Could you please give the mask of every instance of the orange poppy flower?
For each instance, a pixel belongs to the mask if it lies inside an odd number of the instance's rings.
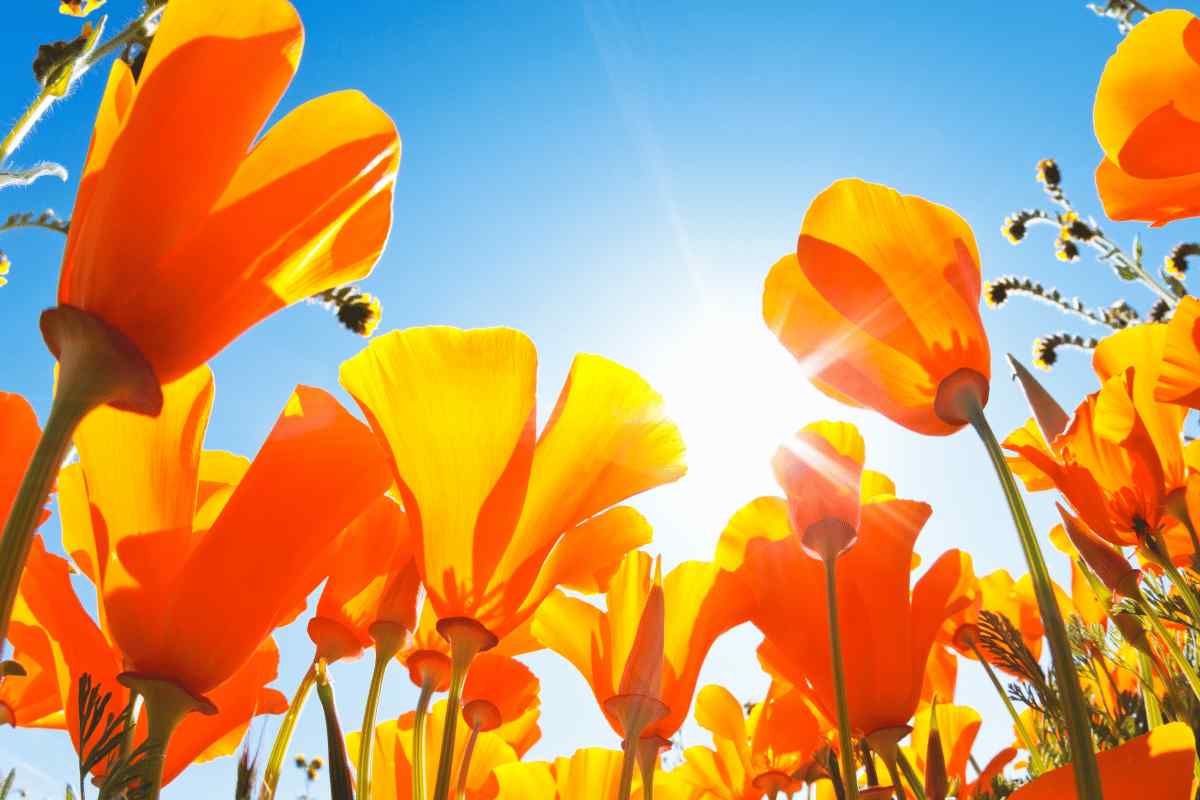
[[[836,576],[849,718],[854,733],[865,734],[905,726],[917,708],[931,650],[945,620],[964,609],[972,599],[972,576],[966,554],[951,549],[930,566],[910,592],[910,567],[915,541],[931,511],[927,504],[885,496],[863,504],[857,544],[839,557]],[[825,595],[819,588],[824,585],[824,565],[804,552],[790,526],[787,502],[783,498],[761,497],[741,509],[729,522],[717,546],[717,563],[742,575],[757,601],[751,619],[772,645],[774,668],[793,685],[809,688],[825,718],[837,719]],[[797,602],[797,587],[804,591],[803,602]]]
[[[6,723],[14,727],[25,727],[65,729],[66,720],[56,672],[57,666],[52,642],[46,632],[23,614],[22,604],[19,598],[10,629],[9,638],[13,648],[12,659],[20,665],[25,674],[9,674],[0,678],[0,724]]]
[[[329,561],[333,566],[318,602],[316,613],[308,622],[307,631],[317,649],[316,657],[331,662],[360,655],[363,650],[374,645],[376,634],[396,640],[396,646],[403,644],[405,633],[415,630],[417,622],[417,601],[420,587],[406,515],[397,503],[386,495],[380,495],[347,528],[330,548]]]
[[[680,768],[680,780],[698,794],[717,800],[753,800],[778,793],[789,795],[802,789],[813,752],[824,742],[819,724],[801,691],[772,684],[764,701],[755,704],[747,719],[742,706],[725,688],[707,685],[699,692],[696,702],[696,721],[712,733],[714,749],[700,746],[688,748],[684,753],[685,762]]]
[[[327,392],[299,386],[253,462],[200,450],[213,396],[212,374],[205,366],[164,388],[164,407],[158,419],[104,407],[91,413],[75,436],[80,462],[59,479],[65,549],[98,589],[101,624],[123,655],[129,670],[169,681],[199,697],[223,683],[245,664],[276,627],[293,619],[331,566],[319,556],[354,518],[390,485],[386,462],[366,427],[352,418]]]
[[[815,387],[841,402],[871,408],[919,434],[947,435],[967,423],[965,403],[986,406],[990,368],[989,348],[979,312],[981,285],[979,253],[970,227],[950,209],[887,187],[854,179],[839,180],[815,197],[804,218],[796,252],[776,262],[765,282],[762,316],[769,327],[805,369]]]
[[[439,620],[466,620],[494,644],[529,618],[553,588],[595,573],[594,563],[614,564],[622,554],[649,541],[649,528],[640,518],[610,506],[644,490],[678,479],[684,472],[682,442],[674,425],[663,415],[661,398],[637,374],[603,358],[583,354],[576,358],[558,403],[535,442],[536,353],[531,340],[513,329],[462,330],[431,326],[377,336],[363,352],[341,365],[341,382],[360,404],[381,444],[388,452],[412,527],[420,573]]]
[[[21,620],[29,620],[53,645],[53,660],[50,667],[58,697],[58,707],[65,710],[65,726],[77,751],[79,747],[79,678],[87,673],[102,692],[113,694],[107,709],[117,714],[129,701],[129,690],[117,680],[124,668],[125,656],[85,611],[71,583],[72,568],[63,558],[47,553],[41,539],[35,537],[18,598],[14,630],[22,630]],[[211,715],[191,714],[180,723],[167,748],[163,776],[164,785],[195,761],[204,761],[233,753],[237,749],[252,719],[259,714],[281,714],[287,707],[286,697],[265,685],[276,679],[279,655],[273,640],[267,637],[233,675],[207,695],[217,712]],[[141,714],[132,745],[136,745],[147,737],[146,716]]]
[[[538,724],[540,700],[540,681],[526,665],[509,656],[490,651],[479,655],[473,663],[462,693],[462,714],[471,729],[477,728],[481,731],[495,731],[521,758],[540,737]]]
[[[412,800],[412,749],[414,716],[410,711],[397,719],[380,724],[375,729],[372,741],[373,752],[371,782],[372,796],[378,800]],[[517,762],[517,756],[511,747],[494,731],[480,733],[474,742],[472,755],[467,771],[465,800],[493,800],[499,790],[495,773],[502,765]],[[426,775],[435,775],[448,703],[441,701],[434,705],[426,720]],[[451,787],[459,785],[459,770],[468,742],[468,737],[458,737],[455,742]],[[362,732],[353,732],[345,738],[348,752],[359,752]]]
[[[559,757],[553,763],[539,762],[518,762],[501,765],[496,771],[498,786],[497,800],[577,800],[582,797],[591,800],[618,800],[623,754],[619,751],[593,747],[577,750],[571,757]],[[693,796],[679,785],[674,774],[660,774],[655,775],[654,796],[660,800],[693,800]],[[635,776],[631,799],[641,800],[643,792],[639,777]]]
[[[1160,372],[1154,398],[1162,402],[1179,404],[1195,409],[1200,409],[1200,298],[1186,297],[1181,299],[1166,327],[1167,332],[1161,358]]]
[[[1090,395],[1078,407],[1068,427],[1049,444],[1031,421],[1008,436],[1003,446],[1016,455],[1009,463],[1031,492],[1055,486],[1087,526],[1106,541],[1120,546],[1144,543],[1146,535],[1176,524],[1167,514],[1167,498],[1185,485],[1186,465],[1180,432],[1186,409],[1154,399],[1167,332],[1163,325],[1145,325],[1119,332],[1104,340],[1097,349],[1093,366],[1102,382],[1101,390]]]
[[[1003,749],[992,758],[983,768],[974,781],[968,783],[960,790],[961,800],[973,800],[978,797],[985,797],[989,795],[995,778],[1003,774],[1005,767],[1015,759],[1018,753],[1017,748],[1009,747]]]
[[[283,306],[368,274],[387,240],[400,145],[392,120],[362,95],[351,91],[329,94],[299,106],[255,140],[296,71],[304,32],[296,10],[285,0],[218,4],[205,0],[171,0],[136,80],[126,62],[115,60],[102,100],[76,200],[59,286],[58,304],[86,311],[123,335],[149,364],[161,384],[173,381],[208,360],[246,329]]]
[[[27,401],[18,394],[0,392],[0,520],[7,517],[41,434],[35,413]]]
[[[1108,216],[1115,220],[1143,220],[1158,225],[1200,214],[1200,147],[1195,141],[1200,129],[1200,108],[1195,99],[1200,88],[1200,65],[1195,54],[1200,40],[1200,21],[1187,11],[1169,10],[1150,15],[1131,30],[1105,65],[1096,93],[1094,109],[1095,134],[1105,155],[1096,172],[1097,187]]]
[[[805,550],[814,558],[822,559],[828,547],[838,553],[853,544],[860,519],[862,473],[865,456],[865,445],[856,427],[847,423],[822,421],[808,425],[777,451],[773,463],[776,479],[787,497],[792,526]]]
[[[545,601],[535,617],[533,631],[539,641],[571,662],[587,681],[614,731],[623,738],[627,735],[610,701],[633,692],[657,699],[662,703],[661,717],[646,728],[644,736],[670,739],[686,718],[702,663],[717,637],[749,618],[749,591],[737,577],[710,563],[691,561],[680,564],[667,575],[661,585],[661,650],[654,654],[652,647],[635,647],[647,604],[654,591],[651,556],[642,552],[629,553],[607,591],[607,610],[556,591]],[[661,658],[661,673],[656,683],[654,673]]]
[[[1112,749],[1097,754],[1101,783],[1106,797],[1118,798],[1151,797],[1157,800],[1191,800],[1193,779],[1192,768],[1196,756],[1194,736],[1186,723],[1175,722],[1163,725]],[[1072,770],[1068,765],[1043,774],[1013,793],[1012,800],[1070,800],[1077,797]]]

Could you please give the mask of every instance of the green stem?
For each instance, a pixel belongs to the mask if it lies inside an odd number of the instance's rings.
[[[975,643],[971,642],[972,651],[982,666],[1013,721],[1019,737],[1030,755],[1031,775],[1036,776],[1042,772],[1043,768],[1041,756],[1027,727],[1014,706],[993,668],[978,648]]]
[[[832,665],[834,679],[838,720],[839,747],[841,760],[841,770],[848,800],[858,800],[857,780],[846,690],[838,611],[836,577],[836,553],[829,553],[824,558],[828,615]]]
[[[425,756],[426,721],[428,710],[437,681],[432,677],[426,676],[423,681],[414,715],[413,742],[413,758],[412,771],[413,787],[412,796],[413,800],[425,800],[426,795],[425,772],[426,761]]]
[[[906,796],[903,789],[903,785],[901,779],[896,763],[896,759],[886,759],[885,757],[884,762],[889,774],[890,779],[893,787],[896,800],[906,800]]]
[[[73,434],[84,417],[101,403],[84,386],[69,387],[60,382],[46,424],[12,506],[0,540],[0,648],[7,639],[7,631],[21,577],[43,508],[70,447]]]
[[[1058,679],[1067,726],[1077,793],[1079,800],[1101,800],[1103,793],[1093,746],[1087,706],[1077,676],[1065,625],[1053,591],[1051,579],[1034,529],[1015,479],[1008,465],[1002,448],[981,409],[977,404],[968,416],[991,460],[1011,512],[1034,588],[1050,649],[1055,673]]]
[[[449,796],[455,746],[455,741],[458,719],[461,712],[461,694],[470,665],[479,649],[479,645],[467,636],[451,638],[452,667],[437,777],[433,796],[434,800],[448,800]]]
[[[293,696],[287,711],[282,719],[263,773],[263,780],[258,800],[273,800],[281,773],[283,761],[286,757],[295,728],[308,697],[315,683],[316,673],[316,662],[314,661],[302,679]]]
[[[166,753],[171,737],[184,717],[194,711],[210,714],[216,713],[215,707],[184,690],[172,682],[135,676],[127,681],[124,673],[118,680],[142,695],[144,708],[147,719],[147,736],[142,746],[146,751],[137,763],[143,787],[139,791],[139,796],[148,800],[158,800],[161,792]]]
[[[466,800],[466,796],[468,785],[468,774],[470,764],[478,737],[479,729],[477,726],[472,726],[469,735],[464,751],[459,769],[456,794],[457,800]]]
[[[375,635],[375,660],[368,693],[361,730],[360,746],[357,756],[357,771],[358,793],[357,800],[371,800],[371,766],[374,736],[374,728],[383,681],[389,663],[399,650],[403,642],[403,629],[398,636],[387,636]],[[378,626],[373,626],[372,631],[379,630]]]
[[[353,778],[345,745],[345,740],[337,713],[333,688],[328,676],[326,664],[322,658],[316,662],[316,691],[324,713],[326,726],[330,793],[332,800],[354,800]]]
[[[1148,727],[1152,729],[1162,726],[1165,722],[1161,705],[1158,698],[1153,691],[1153,669],[1148,654],[1139,651],[1137,655],[1138,665],[1142,686],[1142,695],[1147,717]]]
[[[632,782],[636,760],[637,744],[635,740],[626,738],[623,743],[623,753],[622,768],[618,790],[618,800],[629,800],[632,790]]]
[[[1164,544],[1163,549],[1163,555],[1158,561],[1163,568],[1169,580],[1179,593],[1183,600],[1186,607],[1196,626],[1200,626],[1200,603],[1195,592],[1182,574],[1166,553]]]
[[[897,749],[897,759],[899,766],[905,777],[917,800],[926,800],[926,796],[923,784],[916,774],[914,769],[902,750]]]

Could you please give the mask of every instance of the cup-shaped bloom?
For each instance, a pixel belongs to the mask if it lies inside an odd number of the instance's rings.
[[[1200,105],[1200,21],[1184,10],[1170,10],[1152,14],[1133,28],[1107,62],[1096,92],[1094,110],[1095,134],[1105,154],[1096,172],[1097,187],[1107,215],[1114,220],[1141,220],[1161,225],[1176,219],[1200,215]]]
[[[856,427],[848,423],[822,421],[806,426],[778,450],[772,462],[776,478],[787,498],[792,525],[803,547],[815,558],[823,558],[826,552],[838,553],[852,545],[856,537],[860,514],[862,473],[865,456],[865,444]]]
[[[102,99],[76,201],[60,279],[58,303],[91,313],[125,336],[146,359],[162,384],[172,381],[206,361],[253,324],[287,304],[370,273],[390,230],[392,193],[401,147],[392,120],[357,91],[331,93],[299,106],[255,140],[297,70],[304,32],[296,10],[285,0],[253,2],[178,0],[167,7],[137,79],[124,61],[115,61]]]
[[[378,725],[374,730],[371,784],[372,796],[381,800],[412,800],[412,752],[414,713],[408,712],[399,718]],[[495,732],[480,732],[475,738],[472,755],[467,769],[466,800],[493,800],[498,791],[495,773],[502,765],[517,762],[516,752]],[[445,700],[435,704],[426,718],[426,775],[436,775],[447,706]],[[451,786],[459,785],[458,772],[470,737],[458,736],[455,741]],[[359,750],[362,732],[353,732],[346,737],[346,751],[353,753]]]
[[[668,572],[660,589],[662,636],[660,653],[655,653],[645,632],[649,625],[646,611],[656,592],[652,574],[652,559],[642,551],[628,555],[608,588],[606,610],[559,592],[552,594],[535,615],[533,633],[541,642],[570,661],[587,681],[614,731],[624,739],[627,733],[613,711],[615,698],[635,694],[657,698],[663,706],[662,716],[646,729],[644,735],[671,739],[687,716],[702,663],[717,637],[749,618],[752,596],[739,578],[709,562],[687,561]],[[654,671],[660,671],[656,685]]]
[[[721,800],[754,800],[778,792],[787,796],[801,789],[814,752],[824,742],[818,722],[801,691],[772,683],[765,700],[754,705],[748,716],[741,705],[728,690],[716,685],[703,687],[697,695],[695,716],[698,723],[712,733],[713,748],[698,746],[688,748],[684,753],[685,762],[680,768],[680,781],[701,796]]]
[[[406,515],[397,503],[386,495],[380,495],[349,525],[330,549],[329,556],[332,568],[317,605],[316,613],[308,623],[308,632],[317,649],[317,657],[331,661],[355,657],[372,645],[379,630],[371,631],[376,624],[390,626],[389,636],[399,638],[402,645],[404,634],[415,630],[417,623],[417,603],[420,587]]]
[[[62,473],[59,490],[65,550],[98,588],[101,621],[132,671],[171,681],[199,696],[224,682],[245,664],[276,627],[293,619],[332,566],[322,556],[344,528],[389,486],[386,460],[368,429],[352,417],[325,391],[298,386],[252,463],[226,454],[201,451],[213,396],[212,374],[204,367],[165,387],[162,415],[150,418],[105,407],[88,415],[75,436],[80,462]]]
[[[1171,722],[1097,755],[1101,783],[1105,797],[1121,798],[1150,797],[1160,800],[1191,800],[1193,781],[1192,766],[1196,757],[1194,736],[1186,723]],[[1071,766],[1067,765],[1041,775],[1012,794],[1013,800],[1072,800],[1077,797]]]
[[[858,735],[906,725],[917,708],[932,646],[944,622],[971,602],[974,578],[965,554],[951,549],[934,562],[910,590],[910,569],[915,541],[932,510],[928,504],[886,496],[863,505],[858,543],[839,558],[836,576],[846,692],[852,730]],[[743,577],[756,599],[751,619],[772,646],[772,668],[795,686],[806,687],[826,719],[836,719],[836,704],[824,583],[824,565],[805,554],[791,529],[785,499],[764,496],[743,507],[729,522],[717,546],[717,563]]]
[[[38,630],[51,642],[53,655],[51,667],[66,727],[75,748],[79,751],[79,680],[86,673],[102,695],[111,693],[108,710],[117,714],[129,701],[129,690],[117,680],[125,668],[126,656],[85,610],[71,583],[72,568],[63,558],[47,553],[40,538],[34,539],[17,600],[14,631],[24,630],[23,620]],[[193,762],[231,754],[238,748],[253,718],[262,714],[280,714],[288,707],[285,696],[265,686],[277,677],[279,654],[272,639],[263,640],[247,660],[231,677],[208,693],[207,698],[216,711],[212,715],[190,714],[180,724],[167,747],[163,775],[164,783],[172,780]],[[135,746],[147,737],[146,715],[142,712],[134,737]],[[101,772],[106,766],[103,762],[96,769]]]
[[[803,366],[815,386],[838,401],[871,408],[919,434],[944,435],[962,428],[973,405],[986,405],[990,372],[989,348],[979,312],[981,286],[980,257],[971,228],[952,210],[915,196],[904,196],[889,187],[843,178],[817,195],[805,215],[796,252],[775,263],[766,280],[763,298],[763,320]]]
[[[1117,333],[1102,342],[1095,355],[1094,368],[1102,383],[1101,389],[1087,397],[1076,410],[1066,430],[1048,443],[1032,421],[1008,436],[1003,446],[1015,455],[1009,463],[1030,491],[1056,487],[1083,521],[1093,532],[1114,545],[1133,545],[1143,541],[1148,533],[1178,524],[1167,515],[1166,502],[1171,493],[1185,486],[1186,466],[1180,433],[1186,408],[1154,399],[1168,331],[1162,325],[1146,325]]]
[[[418,567],[438,619],[471,619],[499,639],[521,626],[554,588],[594,574],[596,564],[615,564],[623,554],[649,540],[649,528],[640,517],[612,506],[635,494],[676,479],[683,475],[683,446],[677,428],[664,416],[661,397],[636,373],[598,356],[577,355],[558,401],[541,435],[535,438],[536,353],[532,342],[518,331],[503,328],[470,330],[430,326],[385,334],[341,366],[341,382],[357,400],[388,453],[413,533]]]
[[[493,731],[522,758],[542,734],[538,725],[540,700],[540,681],[526,665],[510,656],[493,651],[479,654],[473,662],[462,692],[462,714],[469,728],[477,728],[481,731]]]
[[[25,727],[61,729],[67,726],[57,675],[57,665],[53,643],[46,631],[30,618],[19,594],[9,632],[9,639],[13,649],[12,660],[20,664],[22,674],[7,674],[0,678],[0,724],[8,724],[14,727]]]

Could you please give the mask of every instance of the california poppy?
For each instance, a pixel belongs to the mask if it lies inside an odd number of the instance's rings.
[[[0,678],[0,724],[8,724],[14,727],[66,728],[66,720],[57,677],[57,665],[53,643],[46,631],[22,613],[22,604],[19,599],[10,628],[10,640],[13,646],[12,660],[20,666],[20,674],[11,672]]]
[[[387,453],[413,531],[418,567],[441,632],[451,645],[453,668],[448,702],[455,707],[470,661],[526,621],[555,587],[594,576],[596,563],[610,564],[649,539],[649,528],[640,517],[611,506],[637,493],[679,478],[684,473],[682,441],[674,424],[664,416],[661,397],[636,373],[598,356],[577,355],[558,402],[539,438],[535,436],[536,351],[531,340],[516,330],[500,328],[465,331],[445,326],[396,331],[374,339],[364,351],[341,365],[341,382],[357,401]],[[434,800],[445,800],[457,715],[449,715]]]
[[[415,716],[411,712],[377,726],[371,739],[374,754],[371,780],[372,796],[378,800],[412,800],[412,728]],[[467,740],[460,738],[455,743],[452,764],[451,786],[464,786],[466,800],[490,800],[496,796],[498,789],[495,773],[501,765],[517,762],[517,757],[512,748],[494,732],[481,732],[474,742],[473,752],[463,784],[459,779],[459,768],[463,761]],[[442,701],[435,704],[425,723],[428,729],[426,733],[431,746],[427,752],[426,775],[436,770],[448,703]],[[362,742],[362,732],[348,734],[346,744],[349,752],[357,752]]]
[[[417,601],[420,588],[406,515],[396,502],[386,495],[379,495],[351,522],[330,548],[331,570],[307,629],[317,649],[316,657],[331,661],[358,656],[365,648],[374,646],[377,634],[395,638],[395,647],[388,659],[405,643],[405,634],[416,629]]]
[[[912,742],[918,772],[924,773],[933,725],[933,715],[936,709],[937,725],[946,773],[950,786],[955,787],[960,791],[967,785],[966,770],[975,741],[983,721],[979,713],[969,706],[938,703],[917,713],[913,721]]]
[[[1106,797],[1152,797],[1158,800],[1191,800],[1193,780],[1192,768],[1196,757],[1194,737],[1186,723],[1175,722],[1163,725],[1112,749],[1097,754],[1101,782]],[[1070,767],[1066,765],[1041,775],[1012,794],[1013,800],[1070,800],[1077,797]]]
[[[303,28],[295,9],[285,0],[248,3],[173,0],[164,14],[137,78],[123,60],[115,60],[100,106],[75,205],[60,281],[58,302],[98,317],[129,340],[164,385],[207,361],[243,331],[279,308],[333,286],[362,278],[370,271],[387,240],[400,143],[392,120],[357,91],[335,92],[302,104],[255,140],[295,73],[302,48]]]
[[[6,518],[38,442],[41,432],[35,412],[26,400],[18,394],[0,392],[0,519]]]
[[[1183,10],[1169,10],[1149,15],[1129,32],[1105,66],[1096,91],[1094,110],[1095,133],[1105,155],[1096,172],[1096,184],[1107,215],[1114,220],[1142,220],[1158,225],[1200,214],[1200,147],[1195,143],[1200,124],[1194,101],[1200,82],[1200,67],[1195,54],[1200,35],[1200,20]]]
[[[989,348],[978,309],[981,289],[980,256],[970,227],[951,210],[918,197],[902,195],[889,187],[843,178],[816,196],[805,215],[796,252],[777,261],[766,280],[763,297],[763,320],[805,369],[815,387],[849,405],[868,407],[917,432],[934,435],[950,434],[965,425],[973,408],[986,406],[990,373]]]
[[[763,701],[755,704],[748,716],[739,702],[723,687],[713,685],[702,688],[696,699],[696,721],[712,733],[714,748],[695,746],[685,750],[680,779],[696,791],[715,800],[757,800],[762,797],[788,796],[802,789],[814,752],[824,742],[819,725],[802,692],[772,682]]]
[[[548,598],[536,615],[533,632],[541,642],[570,661],[588,682],[612,729],[623,738],[627,735],[611,701],[626,692],[631,672],[644,673],[648,670],[629,670],[632,661],[654,655],[636,652],[634,646],[645,606],[653,591],[652,558],[643,552],[629,554],[608,589],[606,610],[556,591]],[[662,639],[660,684],[645,687],[663,703],[660,718],[647,726],[643,735],[669,740],[683,723],[689,710],[701,666],[717,637],[749,618],[751,597],[741,579],[711,563],[688,561],[668,572],[662,583]]]
[[[308,595],[328,573],[329,561],[317,558],[351,521],[390,485],[386,462],[369,431],[324,391],[298,386],[254,461],[201,450],[213,394],[212,376],[206,366],[165,387],[163,412],[157,419],[104,407],[93,412],[76,432],[80,463],[64,472],[60,485],[65,548],[98,589],[100,622],[122,656],[126,671],[121,678],[141,690],[153,719],[155,696],[147,696],[146,678],[181,704],[212,709],[204,695],[231,678],[255,653],[276,627],[296,617]]]
[[[64,709],[63,722],[77,751],[80,747],[79,680],[85,673],[102,694],[112,694],[108,709],[115,714],[129,701],[129,691],[117,678],[124,671],[125,656],[108,635],[85,611],[70,581],[72,568],[63,558],[47,553],[40,539],[35,539],[27,569],[23,578],[14,621],[14,632],[23,629],[25,620],[46,636],[54,648],[50,674],[59,698],[58,707]],[[216,713],[209,715],[191,714],[180,723],[167,746],[163,763],[163,785],[171,781],[191,763],[230,754],[236,750],[254,716],[280,713],[287,708],[287,700],[277,691],[265,686],[276,678],[279,656],[273,640],[266,638],[232,676],[207,694]],[[131,746],[135,746],[148,736],[146,713],[140,715]],[[104,773],[109,762],[102,762],[97,769]]]
[[[1049,443],[1031,422],[1005,439],[1004,447],[1018,457],[1009,459],[1014,471],[1031,491],[1056,487],[1087,526],[1108,542],[1118,545],[1147,544],[1151,536],[1179,523],[1168,513],[1167,502],[1170,495],[1184,487],[1187,466],[1180,433],[1186,409],[1154,399],[1168,331],[1161,325],[1144,325],[1114,334],[1099,345],[1093,364],[1103,386],[1080,404],[1066,429]]]
[[[676,427],[663,414],[661,399],[638,374],[597,356],[578,355],[545,429],[535,442],[536,351],[527,337],[511,329],[462,330],[430,326],[377,336],[363,352],[341,365],[341,382],[360,404],[381,444],[388,452],[413,532],[420,572],[438,619],[469,619],[497,641],[519,626],[557,585],[569,585],[577,575],[592,576],[595,562],[616,564],[619,555],[648,541],[649,527],[620,508],[600,513],[629,496],[681,477],[683,446]]]
[[[857,544],[838,558],[837,584],[850,722],[853,732],[860,735],[906,726],[917,707],[930,653],[940,626],[971,601],[969,568],[963,553],[952,549],[936,560],[909,591],[910,561],[917,536],[932,510],[927,504],[887,497],[863,504]],[[794,685],[809,686],[826,719],[837,719],[826,604],[822,591],[824,565],[803,552],[790,526],[787,502],[783,498],[762,497],[742,508],[729,522],[718,543],[717,563],[742,575],[756,598],[751,621],[763,631],[779,661],[774,667]],[[796,587],[809,587],[802,602],[796,602]]]
[[[1160,371],[1155,392],[1155,399],[1169,403],[1176,403],[1195,409],[1200,407],[1200,299],[1186,297],[1181,299],[1167,325],[1167,331],[1161,357]]]
[[[552,762],[519,762],[500,765],[495,774],[498,785],[497,800],[576,800],[581,797],[590,800],[617,800],[623,754],[619,751],[592,747],[578,750],[570,756],[559,757]],[[660,800],[690,800],[693,796],[676,779],[675,773],[655,776],[654,794]],[[636,800],[643,796],[642,787],[635,785],[632,796]]]

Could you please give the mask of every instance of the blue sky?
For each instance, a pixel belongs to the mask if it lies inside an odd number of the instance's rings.
[[[1149,295],[1120,283],[1089,257],[1068,266],[1053,260],[1051,231],[1039,230],[1019,249],[1002,240],[998,226],[1010,210],[1044,202],[1032,175],[1038,158],[1058,158],[1076,206],[1104,222],[1090,176],[1100,156],[1091,128],[1091,99],[1103,64],[1120,38],[1115,26],[1070,0],[1030,7],[977,3],[833,3],[592,0],[521,4],[295,0],[308,29],[304,58],[280,111],[330,90],[359,87],[394,117],[404,142],[391,245],[364,288],[383,298],[384,330],[424,324],[509,325],[528,331],[540,348],[540,408],[551,408],[574,352],[599,352],[637,369],[662,391],[690,446],[691,475],[640,500],[668,566],[688,558],[709,558],[722,525],[742,503],[775,490],[768,464],[776,442],[812,419],[856,421],[867,439],[869,465],[893,475],[902,496],[930,501],[935,513],[917,545],[928,561],[950,546],[969,548],[980,574],[1002,566],[1023,573],[1014,533],[981,447],[969,432],[934,441],[905,432],[875,416],[837,406],[808,387],[758,315],[762,280],[773,261],[793,248],[804,211],[814,194],[839,177],[860,176],[950,205],[974,226],[986,276],[1026,274],[1099,304],[1127,295],[1145,309]],[[253,455],[295,383],[337,390],[337,365],[363,345],[318,307],[303,306],[275,315],[213,360],[218,390],[207,446]],[[37,333],[37,313],[53,303],[63,241],[55,233],[24,231],[0,235],[14,266],[0,297],[5,354],[0,364],[0,389],[21,392],[46,416],[53,364]],[[617,745],[581,679],[552,653],[529,658],[543,682],[543,740],[532,757],[550,757],[588,745]],[[13,121],[36,91],[29,68],[36,43],[72,36],[77,26],[46,1],[14,4],[0,33],[0,124]],[[1046,308],[1017,302],[1000,312],[984,311],[996,362],[990,416],[1002,435],[1024,420],[1024,408],[1000,358],[1008,351],[1028,361],[1032,338],[1062,327],[1096,334]],[[13,163],[56,160],[78,175],[103,79],[99,69],[35,131]],[[17,732],[0,737],[0,767],[18,763],[32,797],[50,796],[74,771],[74,756],[61,733]],[[749,628],[733,632],[715,647],[700,683],[720,681],[748,700],[765,689],[752,652],[759,636]],[[978,669],[961,669],[959,699],[984,711],[980,761],[1012,739],[1007,719]],[[75,184],[44,180],[31,188],[0,191],[0,214],[49,207],[69,216]],[[235,766],[229,759],[194,768],[165,792],[169,798],[205,798],[229,793]],[[1069,408],[1095,387],[1086,358],[1069,353],[1045,382]],[[370,666],[364,661],[333,670],[345,727],[356,729]],[[290,695],[312,652],[301,625],[278,636],[285,655],[278,688]],[[1145,235],[1150,264],[1198,228],[1185,221]],[[389,674],[382,715],[410,710],[416,694],[397,667]],[[324,748],[318,711],[308,708],[297,737],[297,749],[311,755]],[[113,28],[138,12],[134,0],[109,0]],[[1036,497],[1031,508],[1043,531],[1053,522],[1050,497]],[[1143,227],[1107,223],[1105,229],[1123,244]],[[303,783],[288,771],[281,796],[298,796]],[[689,723],[685,744],[705,741]]]

